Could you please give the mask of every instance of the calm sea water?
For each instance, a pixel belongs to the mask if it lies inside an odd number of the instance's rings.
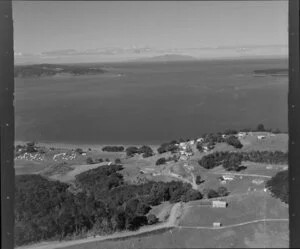
[[[195,138],[206,132],[216,132],[231,128],[236,129],[250,127],[256,127],[258,123],[263,123],[266,127],[279,128],[287,131],[287,103],[288,81],[287,77],[254,77],[249,74],[254,70],[272,68],[288,68],[288,60],[278,59],[262,60],[247,60],[215,61],[142,64],[120,64],[110,65],[114,71],[121,73],[122,77],[94,76],[62,77],[31,79],[15,79],[15,90],[16,140],[26,141],[31,140],[47,142],[82,143],[103,144],[158,143],[180,138]]]

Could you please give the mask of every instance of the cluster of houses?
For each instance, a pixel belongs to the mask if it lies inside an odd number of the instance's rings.
[[[235,178],[235,176],[230,174],[226,174],[220,177],[221,183],[222,184],[226,184],[228,180],[229,181],[233,181]]]
[[[193,140],[188,142],[183,142],[179,144],[177,144],[178,148],[179,148],[180,158],[178,159],[183,160],[184,160],[184,161],[189,159],[189,157],[193,155],[193,150],[192,152],[191,146],[194,145],[195,141]]]
[[[265,180],[258,179],[254,179],[252,182],[253,184],[258,185],[262,184],[264,181]]]
[[[53,156],[53,160],[55,161],[62,160],[74,160],[76,157],[76,153],[72,152],[72,154],[70,155],[66,153],[62,153],[56,154]]]
[[[30,161],[34,160],[43,161],[44,159],[44,155],[43,155],[39,153],[34,154],[28,153],[27,152],[23,154],[18,156],[18,157],[15,158],[20,160],[23,159]]]

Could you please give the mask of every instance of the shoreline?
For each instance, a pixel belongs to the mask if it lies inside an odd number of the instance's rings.
[[[144,145],[147,145],[153,148],[157,148],[161,145],[159,144],[150,143],[152,144],[143,143],[145,144],[137,143],[87,143],[74,143],[54,142],[48,142],[39,141],[35,142],[35,145],[39,147],[51,148],[52,147],[56,149],[70,149],[68,150],[80,148],[84,150],[88,150],[89,148],[93,150],[102,150],[103,147],[108,146],[122,146],[126,149],[127,147],[132,146],[140,147]],[[23,141],[17,140],[13,143],[16,145],[20,144],[23,145],[30,141]]]

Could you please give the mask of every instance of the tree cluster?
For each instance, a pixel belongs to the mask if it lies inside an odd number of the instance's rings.
[[[172,202],[202,199],[201,193],[192,189],[190,184],[175,181],[171,182],[149,182],[138,185],[131,185],[124,183],[123,177],[119,172],[122,168],[121,164],[101,167],[84,172],[76,176],[75,184],[71,186],[57,181],[50,181],[39,175],[22,175],[16,176],[15,213],[15,242],[17,246],[29,243],[50,239],[64,239],[68,237],[87,234],[87,232],[94,232],[94,234],[107,234],[126,229],[133,230],[147,224],[153,224],[157,222],[157,218],[152,215],[147,216],[152,205],[159,205],[162,201],[168,201]]]
[[[225,139],[226,143],[238,149],[242,148],[243,146],[239,139],[237,137],[233,136],[229,136],[229,137]]]
[[[124,151],[124,147],[122,146],[106,146],[102,148],[102,151],[111,152],[122,152]]]
[[[208,155],[202,157],[198,162],[201,166],[207,169],[211,169],[218,166],[222,164],[225,169],[230,170],[238,171],[241,169],[240,165],[242,161],[247,161],[259,163],[280,164],[286,164],[288,160],[288,153],[283,152],[279,151],[271,152],[273,151],[262,151],[240,152],[231,152],[223,151],[221,152],[215,152]]]
[[[289,187],[288,174],[288,170],[283,171],[279,172],[274,176],[266,183],[266,187],[270,190],[273,195],[274,196],[278,198],[282,201],[288,204],[289,202]]]
[[[133,146],[126,148],[126,152],[127,156],[131,157],[135,155],[136,154],[143,154],[141,155],[145,158],[150,157],[154,155],[154,153],[151,147],[144,145],[139,148],[135,146]]]
[[[161,144],[159,148],[157,150],[159,154],[162,154],[167,152],[176,153],[178,150],[178,145],[177,147],[176,142],[175,140],[167,143],[165,143]]]

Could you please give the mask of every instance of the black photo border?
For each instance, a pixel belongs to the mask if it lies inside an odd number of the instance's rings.
[[[1,0],[0,3],[0,129],[0,151],[1,173],[1,249],[7,249],[14,248],[14,184],[15,180],[14,161],[14,134],[15,130],[14,117],[14,62],[13,33],[12,0]],[[300,248],[300,202],[298,198],[300,197],[300,100],[300,88],[299,73],[300,69],[299,58],[299,14],[300,16],[299,0],[289,0],[289,81],[288,104],[288,115],[289,151],[288,155],[289,163],[289,212],[290,220],[289,222],[290,248]]]

